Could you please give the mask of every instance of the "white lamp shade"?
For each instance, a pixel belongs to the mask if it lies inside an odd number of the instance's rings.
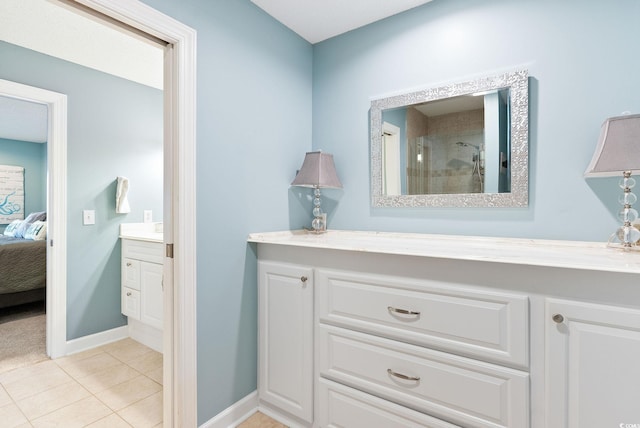
[[[585,173],[585,177],[594,177],[621,176],[624,171],[631,171],[632,175],[640,173],[640,114],[635,114],[608,118],[602,125],[599,140],[593,157]]]
[[[316,152],[307,152],[304,159],[303,164],[291,185],[295,186],[306,187],[335,188],[342,188],[342,185],[337,175],[333,158],[333,155],[318,151]]]

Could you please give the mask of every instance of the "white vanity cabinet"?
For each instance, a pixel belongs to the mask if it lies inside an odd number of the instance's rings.
[[[355,428],[386,427],[596,428],[640,423],[640,281],[640,252],[623,253],[602,244],[493,238],[335,231],[317,235],[294,231],[250,235],[249,241],[257,244],[259,271],[259,407],[291,427],[336,427]]]
[[[129,335],[134,339],[162,353],[163,305],[163,264],[164,258],[162,241],[138,238],[134,235],[121,236],[122,255],[121,268],[121,312],[128,317]]]
[[[548,411],[547,426],[574,428],[634,426],[640,423],[640,310],[616,306],[603,305],[558,299],[548,299],[546,307],[547,321],[547,374],[548,392],[547,403]]]

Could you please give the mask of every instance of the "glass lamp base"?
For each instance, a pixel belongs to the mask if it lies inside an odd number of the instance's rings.
[[[318,234],[326,233],[327,232],[326,223],[326,215],[325,213],[321,213],[318,217],[317,215],[312,222],[311,228],[304,228],[306,231],[311,233]]]

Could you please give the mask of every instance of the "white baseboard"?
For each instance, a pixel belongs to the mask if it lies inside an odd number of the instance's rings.
[[[64,355],[70,355],[120,340],[129,337],[127,326],[117,327],[117,328],[74,339],[66,342]]]
[[[248,395],[200,426],[200,428],[230,428],[235,427],[258,410],[258,397],[257,390]]]

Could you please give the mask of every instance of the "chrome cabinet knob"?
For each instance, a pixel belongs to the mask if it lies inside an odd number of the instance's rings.
[[[301,276],[300,280],[301,280],[302,283],[307,283],[305,282],[309,279],[305,276]]]
[[[552,320],[555,322],[559,324],[564,322],[564,318],[562,314],[555,314],[552,316]]]

